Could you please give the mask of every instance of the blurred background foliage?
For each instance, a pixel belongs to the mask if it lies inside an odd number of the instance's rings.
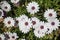
[[[9,1],[11,0],[5,0],[7,1],[11,4],[12,10],[11,11],[7,13],[5,12],[6,13],[6,17],[10,16],[14,18],[19,16],[23,14],[26,14],[29,18],[33,16],[37,17],[38,18],[42,21],[45,21],[46,23],[46,20],[43,15],[45,11],[45,10],[50,9],[54,9],[57,13],[57,17],[60,21],[60,0],[20,0],[20,2],[19,6],[15,6]],[[8,31],[15,32],[18,34],[19,38],[18,40],[20,40],[20,38],[25,38],[27,40],[60,40],[60,26],[58,30],[54,31],[50,34],[45,36],[42,38],[38,38],[34,36],[33,29],[30,30],[32,31],[28,32],[30,33],[24,34],[21,32],[20,32],[18,27],[8,28],[3,28],[3,23],[1,21],[0,26],[0,33],[2,33],[8,30]],[[41,10],[39,12],[33,15],[29,14],[26,9],[26,7],[30,1],[31,2],[34,1],[38,3],[40,8],[39,10]],[[2,0],[0,0],[0,1],[4,1]]]

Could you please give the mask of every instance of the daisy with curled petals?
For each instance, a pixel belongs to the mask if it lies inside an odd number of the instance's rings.
[[[40,21],[38,18],[34,17],[31,18],[32,26],[35,30],[37,28]]]
[[[14,26],[15,22],[13,19],[14,18],[8,17],[6,18],[5,18],[3,22],[6,27],[10,27]]]
[[[0,17],[1,19],[3,15],[4,17],[4,13],[3,10],[0,9]]]
[[[20,0],[11,0],[11,3],[17,4]]]
[[[50,27],[48,23],[46,23],[47,27],[46,35],[47,34],[49,34],[53,32],[53,28],[51,26]]]
[[[13,33],[9,32],[4,32],[5,40],[10,39],[9,35]]]
[[[9,3],[5,1],[2,1],[1,4],[1,9],[7,12],[9,12],[11,9],[11,7]]]
[[[44,16],[46,19],[52,19],[57,17],[57,15],[56,11],[53,10],[55,9],[49,9],[45,11]]]
[[[27,11],[32,14],[37,13],[39,11],[39,7],[38,3],[34,2],[30,2],[27,7]]]
[[[5,38],[6,37],[2,34],[0,34],[0,40],[4,40]]]
[[[21,30],[22,32],[23,33],[27,33],[31,30],[29,29],[32,28],[31,24],[32,26],[30,19],[25,19],[22,21],[20,21],[18,25],[19,25],[20,32]]]
[[[53,31],[54,30],[58,29],[59,24],[60,24],[59,20],[55,18],[55,19],[50,20],[52,19],[48,20],[48,24],[51,28],[52,26]]]
[[[34,35],[39,38],[41,38],[45,36],[45,33],[41,32],[39,29],[35,29],[34,31]]]

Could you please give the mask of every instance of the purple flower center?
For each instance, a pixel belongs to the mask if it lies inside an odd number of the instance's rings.
[[[51,25],[55,25],[55,22],[52,22]]]
[[[40,26],[41,29],[44,29],[44,26]]]
[[[15,38],[13,35],[12,38]]]
[[[25,22],[26,27],[28,24],[28,22]]]
[[[8,24],[11,24],[11,21],[8,21]]]
[[[49,13],[50,18],[52,15],[52,13]]]
[[[17,19],[16,22],[17,23],[19,23]]]
[[[33,25],[35,25],[37,23],[34,21],[32,21]]]
[[[51,29],[47,28],[48,31]]]
[[[32,6],[32,10],[36,9],[34,8],[36,7]]]
[[[5,6],[5,10],[6,9],[9,7]]]

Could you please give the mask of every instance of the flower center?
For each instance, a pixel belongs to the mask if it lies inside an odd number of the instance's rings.
[[[5,34],[5,37],[9,39],[10,39],[9,35],[7,34]]]
[[[2,13],[0,10],[0,17]]]
[[[13,35],[12,38],[15,38]]]
[[[11,21],[8,21],[8,24],[11,24]]]
[[[0,40],[3,40],[1,38],[0,36]]]
[[[47,28],[48,31],[51,29]]]
[[[17,23],[19,23],[17,19],[16,22]]]
[[[6,9],[9,7],[5,6],[5,10]]]
[[[55,22],[52,22],[51,25],[55,25]]]
[[[36,9],[34,8],[36,7],[32,6],[32,10]]]
[[[52,13],[49,13],[50,18],[52,15]]]
[[[44,26],[40,26],[41,29],[44,29]]]
[[[25,22],[26,27],[28,24],[28,22]]]
[[[34,21],[32,21],[33,25],[35,25],[37,23]]]

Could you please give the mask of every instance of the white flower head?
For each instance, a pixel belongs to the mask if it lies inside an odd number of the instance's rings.
[[[32,17],[31,20],[33,28],[36,29],[38,27],[40,20],[38,18],[34,17]]]
[[[7,12],[9,12],[11,9],[11,7],[9,3],[5,1],[0,2],[3,3],[1,5],[1,9]]]
[[[39,11],[39,7],[38,3],[34,2],[30,2],[27,7],[27,11],[32,14],[37,13]]]
[[[49,9],[45,11],[44,16],[46,19],[52,19],[57,17],[57,15],[56,11],[53,10],[55,9]]]
[[[34,31],[34,35],[39,38],[46,36],[45,35],[45,33],[41,32],[39,29],[35,29]]]
[[[0,34],[0,40],[4,40],[5,38],[6,37],[2,34]]]
[[[38,28],[41,32],[46,33],[47,29],[46,22],[45,24],[43,20],[43,23],[42,20],[39,24]]]
[[[13,19],[14,18],[8,17],[6,18],[5,18],[3,22],[6,27],[10,27],[14,26],[15,22]]]
[[[8,40],[12,39],[10,40],[16,40],[18,37],[16,33],[12,33],[9,35],[10,39],[8,39]]]
[[[8,40],[16,40],[18,37],[16,33],[6,32],[5,31],[5,35],[7,39]]]
[[[3,10],[0,9],[0,17],[1,19],[3,15],[4,17],[4,13]]]
[[[11,3],[17,4],[20,0],[11,0]]]
[[[26,19],[24,20],[19,22],[18,26],[19,25],[20,32],[21,31],[24,33],[28,33],[29,32],[31,27],[32,27],[31,24],[32,26],[30,19]]]
[[[54,29],[52,30],[54,30],[58,29],[59,23],[60,23],[58,19],[54,18],[56,19],[48,20],[48,25]]]

